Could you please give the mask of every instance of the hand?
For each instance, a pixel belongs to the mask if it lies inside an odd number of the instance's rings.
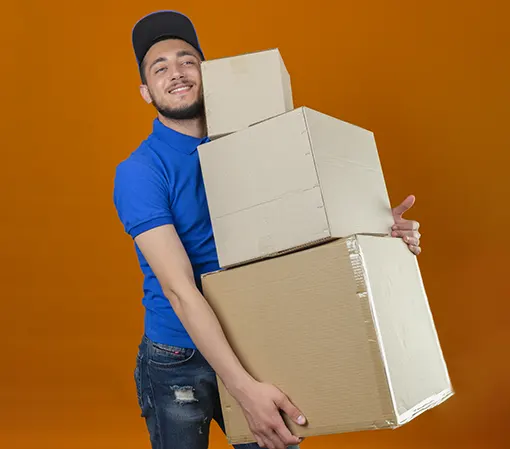
[[[235,395],[242,408],[250,428],[260,448],[275,449],[285,449],[289,446],[298,444],[303,440],[293,435],[286,426],[280,413],[280,409],[284,412],[295,422],[300,425],[304,425],[307,421],[302,414],[279,389],[272,385],[254,381],[243,392]]]
[[[415,201],[415,197],[411,194],[399,205],[392,209],[395,224],[393,226],[391,235],[394,237],[401,237],[408,246],[411,251],[416,255],[421,254],[420,241],[421,234],[418,231],[420,225],[417,221],[409,220],[402,218],[403,214],[412,207]]]

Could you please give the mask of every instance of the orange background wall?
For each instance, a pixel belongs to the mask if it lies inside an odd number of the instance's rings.
[[[418,198],[410,217],[421,221],[424,251],[419,260],[456,394],[452,399],[400,429],[308,439],[303,449],[334,448],[510,448],[509,323],[509,143],[510,93],[508,13],[492,1],[301,1],[263,0],[245,2],[200,0],[179,3],[195,22],[207,57],[214,58],[279,46],[292,77],[296,106],[305,105],[375,131],[392,203],[396,204],[411,192]],[[154,10],[180,6],[174,2],[152,1],[147,2],[94,0],[79,2],[37,1],[2,3],[0,35],[1,61],[1,187],[0,228],[2,238],[1,289],[0,449],[149,449],[148,440],[137,408],[132,372],[142,325],[141,278],[130,240],[123,232],[112,204],[112,184],[115,166],[149,133],[154,110],[142,103],[130,40],[131,27],[139,17]],[[228,445],[214,426],[211,449],[225,449]]]

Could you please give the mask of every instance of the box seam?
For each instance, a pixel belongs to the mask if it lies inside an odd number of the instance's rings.
[[[207,60],[202,61],[201,65],[206,66],[217,61],[223,61],[229,59],[246,56],[256,55],[266,53],[276,52],[281,53],[278,47],[269,47],[269,48],[250,51],[242,53],[228,55],[217,57],[213,59]]]
[[[393,429],[400,426],[393,425],[386,420],[380,420],[378,421],[364,421],[359,423],[354,427],[352,427],[350,422],[346,427],[354,429],[348,431],[349,433],[353,432],[374,430]],[[314,432],[317,431],[314,436],[328,435],[340,433],[346,433],[346,431],[338,430],[338,426],[332,425],[327,426],[320,426],[314,427]],[[244,434],[233,437],[227,436],[228,444],[244,444],[251,443],[253,440],[251,435]]]
[[[245,260],[238,262],[234,262],[224,265],[217,270],[211,272],[203,273],[201,276],[202,280],[209,275],[221,272],[250,265],[255,263],[278,258],[283,256],[292,254],[301,251],[314,248],[339,239],[339,238],[328,236],[317,240],[309,241],[305,243],[283,250]]]
[[[291,94],[292,102],[291,100],[292,106],[292,110],[294,107],[294,101],[292,91],[292,83],[291,79],[290,74],[285,64],[282,54],[278,50],[278,52],[277,56],[279,60],[281,76],[279,77],[283,78],[286,74],[286,78],[285,81],[289,80],[288,81]],[[284,108],[285,109],[287,109],[287,107],[285,89],[281,89],[281,95]]]
[[[349,241],[356,249],[348,248],[349,254],[357,253],[360,259],[360,272],[363,284],[363,289],[366,293],[367,297],[366,299],[378,345],[378,352],[381,360],[387,388],[385,389],[391,401],[392,407],[392,414],[394,419],[394,423],[398,423],[398,416],[394,394],[390,377],[388,363],[385,352],[382,336],[377,318],[372,301],[373,297],[372,291],[366,270],[365,265],[366,264],[362,249],[357,235],[355,235],[346,241],[349,247]]]
[[[318,166],[316,161],[314,147],[312,141],[311,135],[311,131],[308,120],[307,115],[306,108],[302,106],[303,118],[304,120],[311,153],[314,165],[321,197],[325,216],[329,234],[330,238],[332,235],[332,231],[330,221],[328,215],[326,204],[323,193],[321,181]]]
[[[397,414],[398,424],[400,426],[406,424],[415,418],[431,408],[431,406],[436,407],[454,395],[454,392],[450,385],[449,387],[436,394],[429,397],[420,402],[410,409],[405,412],[401,414]]]

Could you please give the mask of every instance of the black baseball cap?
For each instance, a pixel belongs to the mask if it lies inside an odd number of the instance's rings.
[[[164,10],[151,13],[140,19],[135,25],[132,31],[132,43],[139,68],[146,54],[153,44],[161,40],[169,38],[175,38],[183,40],[195,48],[203,59],[205,59],[193,24],[189,18],[180,12],[169,10]]]

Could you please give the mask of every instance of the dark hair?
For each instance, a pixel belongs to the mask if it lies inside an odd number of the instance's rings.
[[[144,58],[141,63],[139,69],[139,70],[141,81],[142,84],[145,85],[147,84],[147,80],[145,72],[146,63],[145,58]]]

